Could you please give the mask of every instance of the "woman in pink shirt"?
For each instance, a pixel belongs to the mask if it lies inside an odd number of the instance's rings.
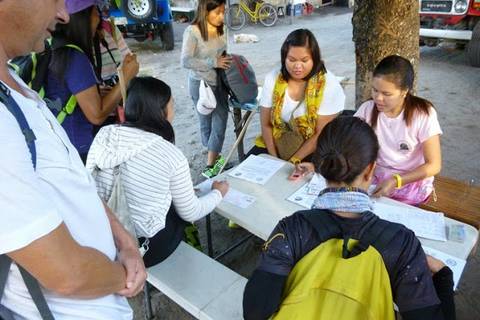
[[[372,90],[372,99],[363,103],[354,115],[363,119],[373,127],[378,137],[380,147],[373,183],[377,185],[373,195],[378,197],[386,196],[405,203],[416,205],[426,201],[433,190],[434,175],[438,174],[441,169],[441,157],[440,136],[442,132],[437,118],[437,114],[431,102],[413,95],[414,71],[412,66],[408,60],[402,57],[394,55],[385,58],[377,65],[373,73]]]

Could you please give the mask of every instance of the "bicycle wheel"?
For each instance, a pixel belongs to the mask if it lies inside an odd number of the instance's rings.
[[[276,22],[278,18],[277,12],[275,8],[275,7],[270,4],[264,3],[260,8],[258,14],[260,22],[265,26],[269,27],[274,25]]]
[[[240,30],[245,24],[246,18],[245,14],[238,4],[234,4],[229,7],[226,17],[227,26],[231,29],[234,30]]]

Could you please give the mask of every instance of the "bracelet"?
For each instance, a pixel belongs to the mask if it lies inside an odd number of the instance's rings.
[[[290,162],[295,165],[296,165],[300,163],[301,163],[301,159],[297,158],[299,157],[292,156],[289,160],[289,162]]]
[[[393,176],[395,179],[397,184],[396,189],[400,189],[402,186],[402,177],[398,174],[393,174]]]

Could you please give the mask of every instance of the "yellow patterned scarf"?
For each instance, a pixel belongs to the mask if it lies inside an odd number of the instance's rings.
[[[313,76],[308,80],[305,92],[305,96],[306,114],[294,119],[298,129],[305,139],[309,139],[315,133],[317,118],[317,113],[323,98],[326,81],[324,73],[320,72]],[[274,87],[272,98],[272,110],[271,114],[272,132],[274,139],[280,137],[287,129],[287,124],[282,120],[281,115],[283,104],[288,83],[280,73],[277,77]],[[262,137],[261,136],[256,139],[256,145],[260,147],[265,147],[265,145]]]

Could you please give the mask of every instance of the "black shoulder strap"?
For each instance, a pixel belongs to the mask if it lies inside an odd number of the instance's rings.
[[[393,238],[401,228],[401,225],[382,220],[375,215],[369,221],[364,228],[363,233],[360,238],[357,244],[349,251],[344,241],[343,257],[347,259],[355,256],[368,249],[369,246],[372,246],[380,252],[383,252],[389,244]]]
[[[321,242],[335,238],[344,240],[343,242],[342,257],[348,259],[356,256],[367,249],[371,245],[376,248],[379,252],[383,252],[396,234],[400,230],[401,225],[385,221],[380,219],[375,215],[371,213],[372,216],[364,227],[362,235],[356,245],[349,251],[348,246],[349,238],[345,236],[344,232],[338,222],[333,218],[328,210],[316,209],[301,212],[306,220],[310,222],[319,235]],[[362,214],[369,214],[367,212]]]
[[[340,227],[336,221],[330,216],[330,211],[321,209],[312,209],[301,212],[306,220],[310,222],[313,227],[317,232],[321,241],[322,242],[334,238],[342,238],[342,231]]]
[[[0,81],[0,100],[7,108],[11,112],[15,118],[20,127],[21,131],[25,138],[28,147],[31,154],[31,157],[34,169],[36,169],[36,149],[35,142],[36,138],[34,133],[29,126],[27,121],[23,113],[18,105],[11,95],[9,89]]]
[[[43,320],[55,320],[49,308],[42,291],[37,280],[21,266],[17,265],[20,271],[21,275],[30,294]],[[12,262],[11,258],[4,254],[5,255],[0,255],[0,300],[2,298]]]
[[[31,155],[33,167],[36,169],[36,151],[35,142],[36,138],[19,106],[10,94],[10,90],[0,81],[0,100],[14,116],[17,121],[24,136]],[[27,288],[43,320],[55,320],[49,308],[39,284],[37,280],[24,269],[21,266],[17,265]],[[9,272],[12,261],[7,255],[0,255],[0,302],[3,295]]]

